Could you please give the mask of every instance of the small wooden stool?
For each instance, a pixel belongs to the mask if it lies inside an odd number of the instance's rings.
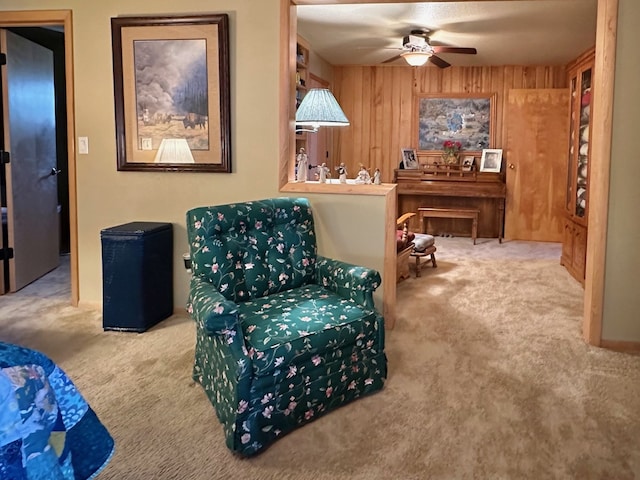
[[[410,256],[415,258],[416,262],[415,266],[416,270],[416,277],[421,277],[421,266],[422,268],[421,259],[430,255],[431,261],[433,268],[436,268],[437,266],[435,255],[436,249],[435,245],[433,245],[422,252],[413,251]]]

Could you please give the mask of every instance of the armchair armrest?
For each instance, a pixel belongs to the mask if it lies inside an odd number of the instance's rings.
[[[368,309],[375,310],[374,306],[373,293],[381,283],[381,278],[379,273],[375,270],[324,257],[317,255],[315,283],[320,284],[344,298],[351,299],[359,305]]]
[[[225,337],[226,341],[237,357],[246,357],[247,353],[242,330],[239,324],[238,313],[238,307],[235,302],[228,300],[211,284],[202,277],[192,276],[191,281],[189,299],[187,306],[187,311],[197,323],[201,324],[209,335],[217,335]]]

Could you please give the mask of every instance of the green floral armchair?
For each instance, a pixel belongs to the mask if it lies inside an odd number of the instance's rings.
[[[355,399],[381,389],[386,378],[387,362],[384,352],[384,321],[375,309],[372,294],[381,282],[379,272],[318,256],[312,212],[308,200],[303,198],[276,198],[260,201],[196,208],[187,212],[187,230],[190,248],[192,274],[188,310],[197,325],[197,332],[193,378],[202,385],[223,426],[227,445],[231,450],[247,456],[259,452],[287,432]]]

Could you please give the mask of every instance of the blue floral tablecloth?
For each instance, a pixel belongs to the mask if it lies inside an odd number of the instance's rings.
[[[111,458],[114,450],[114,441],[105,427],[65,373],[52,361],[42,353],[12,344],[0,342],[0,480],[76,480],[93,478],[101,471]]]

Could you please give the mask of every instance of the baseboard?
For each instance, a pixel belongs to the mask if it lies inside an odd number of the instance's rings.
[[[101,311],[102,309],[102,304],[101,302],[79,301],[77,307],[80,309],[84,310],[88,310]]]
[[[600,346],[603,348],[626,353],[633,353],[640,354],[640,342],[621,341],[611,340],[606,340],[602,339]]]

